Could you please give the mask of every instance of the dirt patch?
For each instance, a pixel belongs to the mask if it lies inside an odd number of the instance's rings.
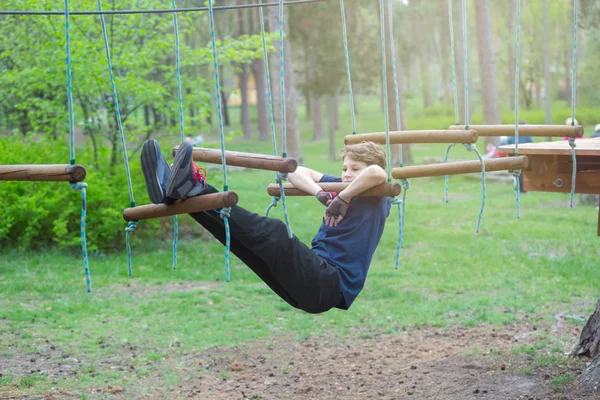
[[[97,366],[98,370],[110,369],[128,375],[127,384],[118,387],[106,380],[106,386],[86,388],[87,398],[138,399],[269,400],[309,399],[322,400],[345,399],[519,400],[579,400],[600,398],[598,394],[585,395],[578,392],[577,381],[579,375],[585,368],[585,360],[571,360],[566,353],[573,348],[578,328],[560,313],[551,325],[541,328],[522,321],[520,325],[498,329],[493,327],[412,329],[385,335],[374,335],[366,331],[358,331],[350,337],[318,336],[299,341],[292,336],[278,336],[233,347],[215,347],[199,353],[191,353],[182,348],[161,359],[147,364],[147,373],[138,377],[125,354],[137,349],[124,349],[122,353],[109,355]],[[51,380],[83,372],[84,363],[48,343],[48,351],[34,356],[35,360],[13,357],[8,361],[14,373],[15,368],[23,373],[42,372]],[[534,348],[535,344],[550,340],[561,350],[548,355],[554,362],[541,364],[539,355],[523,351],[524,346]],[[57,397],[57,388],[39,398],[71,398],[71,392]],[[169,385],[164,382],[168,374],[179,377]],[[0,370],[7,366],[0,357]]]

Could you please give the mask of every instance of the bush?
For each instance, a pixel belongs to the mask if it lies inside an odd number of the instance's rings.
[[[52,245],[62,248],[77,248],[81,245],[80,234],[81,194],[72,190],[66,182],[18,182],[8,181],[0,183],[0,196],[4,204],[3,216],[0,222],[0,241],[3,245],[29,249]],[[123,247],[126,223],[121,216],[123,209],[130,205],[125,171],[122,160],[114,169],[109,168],[110,152],[106,149],[101,149],[99,156],[100,169],[92,168],[92,149],[83,149],[76,154],[76,162],[86,166],[87,174],[85,181],[88,185],[87,194],[87,235],[88,249],[104,251]],[[17,137],[4,137],[0,142],[0,164],[67,164],[69,160],[69,150],[67,141],[47,139],[34,140]],[[130,162],[134,195],[138,205],[148,203],[144,182],[138,157],[133,157]],[[141,235],[154,235],[158,233],[159,225],[158,221],[147,221],[144,225]],[[139,237],[140,232],[133,236]]]

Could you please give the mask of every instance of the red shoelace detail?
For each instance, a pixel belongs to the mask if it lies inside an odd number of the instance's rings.
[[[201,182],[205,187],[206,183],[206,169],[198,167],[195,163],[192,162],[192,171],[194,176],[194,180],[197,182]]]

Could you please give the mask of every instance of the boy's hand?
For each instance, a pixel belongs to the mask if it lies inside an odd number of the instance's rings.
[[[331,202],[325,212],[324,219],[327,226],[335,227],[343,220],[347,213],[348,209],[351,206],[339,196],[336,196]]]
[[[321,190],[316,194],[316,198],[325,206],[329,206],[333,200],[337,196],[337,192],[327,192],[323,190]]]

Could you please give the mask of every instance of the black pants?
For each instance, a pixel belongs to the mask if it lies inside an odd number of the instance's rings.
[[[289,238],[285,224],[277,219],[264,217],[235,205],[231,210],[229,219],[231,239],[231,251],[260,277],[275,293],[292,306],[310,313],[323,313],[342,302],[338,270],[318,256],[308,247],[295,237]],[[224,222],[217,211],[211,210],[189,214],[224,245],[226,240]],[[204,193],[214,193],[218,191],[209,185]]]

